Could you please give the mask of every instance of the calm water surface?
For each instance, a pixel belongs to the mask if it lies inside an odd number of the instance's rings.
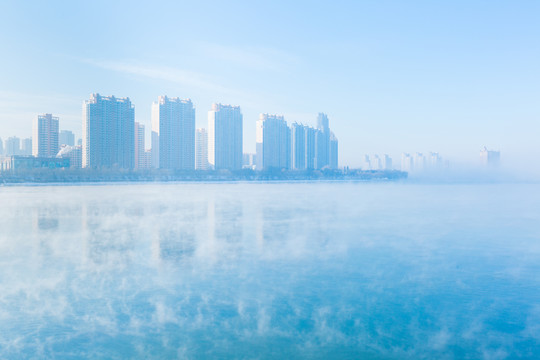
[[[267,359],[281,358],[368,359],[540,359],[540,184],[442,185],[347,183],[239,183],[231,184],[190,184],[16,187],[0,187],[0,359],[37,358],[114,358],[201,359],[210,358]]]

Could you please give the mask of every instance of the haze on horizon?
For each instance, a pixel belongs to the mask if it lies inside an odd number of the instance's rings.
[[[0,80],[0,139],[11,136],[30,137],[34,117],[42,112],[60,116],[60,127],[81,135],[81,104],[92,92],[130,98],[135,106],[135,120],[150,127],[151,104],[160,95],[192,99],[196,107],[197,127],[207,127],[207,113],[213,102],[240,105],[244,116],[244,152],[255,152],[255,123],[260,113],[283,114],[289,123],[298,122],[315,125],[317,112],[326,112],[340,145],[340,165],[358,166],[362,154],[390,154],[397,163],[402,152],[437,152],[450,161],[474,163],[482,146],[500,151],[504,167],[540,173],[539,117],[540,79],[539,71],[540,3],[523,1],[508,2],[458,1],[444,3],[423,1],[342,2],[324,3],[275,1],[262,4],[243,1],[227,2],[175,2],[171,1],[135,3],[126,1],[60,2],[3,1],[0,13],[0,46],[2,50]]]

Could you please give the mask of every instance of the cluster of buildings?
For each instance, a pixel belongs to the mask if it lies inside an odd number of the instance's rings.
[[[499,166],[500,162],[500,151],[498,151],[488,150],[487,147],[483,147],[483,148],[480,153],[480,158],[481,164],[485,167],[491,168],[495,168]]]
[[[409,173],[413,172],[417,172],[430,171],[440,170],[445,167],[448,167],[448,162],[443,161],[442,157],[436,152],[431,152],[428,154],[417,152],[413,154],[403,153],[401,157],[401,170]]]
[[[289,126],[283,116],[262,114],[257,122],[256,143],[256,154],[243,154],[243,116],[239,106],[213,104],[208,114],[208,128],[196,128],[195,108],[191,100],[161,96],[152,104],[151,147],[147,149],[145,145],[145,126],[135,121],[135,109],[129,98],[93,94],[83,104],[83,119],[82,138],[76,144],[73,132],[59,129],[59,118],[49,114],[40,115],[34,120],[32,138],[23,140],[22,148],[18,138],[8,138],[3,145],[0,139],[1,169],[6,170],[18,168],[48,167],[53,168],[70,166],[77,168],[148,169],[152,168],[178,170],[239,170],[246,167],[259,170],[286,169],[304,170],[313,169],[338,168],[338,140],[330,129],[327,115],[320,112],[316,128],[296,123]]]

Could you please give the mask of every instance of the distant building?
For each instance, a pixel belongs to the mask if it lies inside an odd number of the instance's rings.
[[[208,170],[209,166],[208,161],[208,134],[205,128],[197,128],[196,131],[195,141],[196,147],[195,170]]]
[[[128,169],[133,169],[135,160],[134,143],[134,108],[129,98],[117,98],[113,96],[102,96],[98,94],[92,94],[90,100],[83,102],[83,125],[82,166],[95,168],[106,167],[114,167]]]
[[[195,167],[195,109],[190,99],[170,98],[166,96],[160,96],[157,101],[152,104],[152,150],[154,154],[155,167],[166,169],[172,169],[193,170]]]
[[[311,170],[316,168],[316,157],[317,153],[316,148],[316,138],[319,131],[311,127],[305,127],[306,137],[306,151],[305,149],[306,155],[306,169]]]
[[[441,156],[436,152],[430,152],[430,154],[428,160],[428,167],[432,170],[437,170],[443,167],[443,162]]]
[[[317,119],[317,131],[315,139],[315,152],[316,150],[315,159],[315,168],[322,169],[330,166],[330,138],[331,134],[329,126],[329,119],[325,113],[319,113]]]
[[[147,149],[146,151],[145,149],[143,161],[138,165],[140,166],[139,169],[148,169],[152,168],[152,151],[151,149]]]
[[[426,160],[423,154],[416,152],[413,159],[413,170],[416,172],[421,172],[425,170],[426,164]]]
[[[14,155],[5,158],[0,164],[0,170],[4,171],[27,170],[37,169],[44,168],[51,169],[68,168],[70,165],[70,158],[66,158],[46,157],[48,158],[29,156]]]
[[[61,148],[56,157],[59,158],[69,158],[70,162],[70,168],[82,168],[82,146],[79,145],[75,146],[66,145],[62,145]]]
[[[321,169],[329,165],[330,159],[329,160],[330,150],[330,136],[329,121],[327,115],[324,113],[319,113],[317,119],[317,130],[319,130],[316,137],[316,168]]]
[[[246,169],[255,169],[256,167],[256,154],[246,153],[244,153],[243,156],[243,168]]]
[[[369,155],[363,155],[361,158],[361,163],[360,168],[365,171],[366,170],[371,170],[371,163]]]
[[[401,171],[407,172],[411,172],[413,169],[414,168],[413,163],[413,158],[408,153],[404,153],[402,154],[401,163]]]
[[[34,122],[33,131],[33,149],[32,154],[36,157],[55,157],[59,150],[59,118],[51,115],[53,114],[41,114],[43,115],[38,115]]]
[[[20,155],[29,156],[31,156],[33,151],[33,147],[32,145],[33,143],[32,138],[23,138],[21,142],[21,146]]]
[[[13,136],[5,140],[4,147],[4,155],[7,156],[20,155],[20,138]]]
[[[234,106],[218,104],[214,104],[208,114],[208,159],[210,166],[217,170],[223,169],[234,170],[242,169],[243,145],[243,117],[239,106]]]
[[[75,137],[73,132],[68,130],[60,130],[59,135],[59,145],[65,145],[74,146],[75,144]]]
[[[334,133],[330,131],[329,148],[329,167],[332,169],[338,169],[338,140]]]
[[[382,162],[379,156],[377,155],[372,155],[370,159],[370,169],[373,170],[381,170],[383,169]]]
[[[289,169],[291,143],[290,136],[290,130],[283,116],[265,114],[261,114],[256,126],[256,140],[257,162],[257,169],[261,170],[276,169]]]
[[[145,163],[145,126],[135,121],[134,126],[134,133],[135,137],[134,141],[135,151],[135,162],[134,169],[145,168],[141,166],[144,161]]]
[[[385,153],[382,157],[382,169],[385,170],[392,170],[392,159],[386,154]]]
[[[0,139],[0,155],[1,157],[4,153],[3,148],[3,142],[1,138]]]
[[[500,151],[495,151],[489,150],[485,147],[481,150],[480,155],[480,157],[482,165],[493,168],[499,166],[500,162]]]
[[[302,125],[297,123],[293,123],[290,128],[291,136],[291,163],[290,165],[291,169],[300,170],[306,170],[306,154],[307,126]]]

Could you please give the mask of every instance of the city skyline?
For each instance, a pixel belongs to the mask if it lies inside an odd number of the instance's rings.
[[[152,102],[161,93],[192,99],[196,107],[197,128],[205,126],[206,111],[214,102],[236,104],[243,108],[245,134],[255,134],[259,113],[283,114],[290,124],[296,122],[313,126],[317,112],[323,110],[332,116],[334,132],[340,137],[340,163],[358,167],[362,153],[387,153],[397,160],[402,152],[439,152],[454,161],[477,161],[478,151],[484,146],[502,151],[504,166],[539,168],[540,151],[534,134],[539,133],[537,99],[539,94],[537,64],[540,51],[533,45],[540,34],[540,26],[536,19],[540,4],[529,2],[487,4],[461,1],[446,3],[407,2],[315,4],[277,2],[263,6],[242,2],[231,3],[226,6],[208,2],[163,4],[170,10],[165,14],[153,7],[125,2],[105,3],[17,3],[8,1],[2,10],[0,42],[5,55],[0,62],[5,71],[1,74],[0,137],[4,140],[14,135],[27,139],[31,134],[25,123],[39,113],[52,113],[61,118],[64,127],[82,135],[79,101],[94,92],[127,96],[138,106],[136,121],[150,128]],[[268,28],[258,26],[263,18],[273,18],[279,26]],[[245,135],[244,152],[255,153],[255,144]],[[173,14],[180,12],[190,15],[183,22],[174,21]],[[177,38],[155,36],[162,33],[191,34]],[[39,25],[43,16],[51,20],[46,29]],[[99,19],[103,26],[96,29],[94,19]],[[228,26],[221,26],[220,19],[228,19]],[[99,10],[106,5],[109,10],[106,15]],[[34,57],[37,52],[48,56]]]
[[[272,115],[261,113],[257,122],[254,153],[242,151],[242,156],[253,156],[253,166],[259,170],[271,168],[284,168],[293,170],[306,169],[338,168],[338,139],[329,127],[329,121],[326,113],[318,113],[315,127],[294,122],[289,125],[282,115]],[[152,103],[152,126],[156,129],[145,132],[145,126],[134,120],[133,164],[127,168],[139,169],[160,168],[195,170],[200,162],[200,150],[195,140],[200,131],[204,131],[208,144],[206,128],[194,128],[195,118],[195,107],[191,100],[163,95]],[[3,141],[0,136],[0,155],[39,155],[33,147],[33,138],[49,141],[56,141],[63,155],[69,153],[75,145],[75,134],[70,130],[59,130],[59,118],[46,113],[35,117],[32,128],[32,138],[22,138],[12,136]],[[417,156],[422,156],[422,152],[416,152],[413,159],[407,152],[401,152],[401,166],[392,165],[392,158],[385,152],[380,160],[378,155],[359,155],[357,168],[363,170],[400,170],[408,172],[422,172],[424,167],[414,163]],[[268,120],[282,122],[287,132],[282,134],[286,137],[286,147],[270,145],[276,152],[272,154],[272,166],[264,165],[262,146],[264,120]],[[95,93],[90,95],[90,101],[83,100],[83,128],[88,128],[87,121],[88,104],[104,99],[108,102],[128,103],[131,110],[128,116],[135,118],[135,107],[128,97],[105,96]],[[168,152],[178,157],[176,166],[160,166],[160,158],[159,144],[164,139],[158,135],[165,120],[168,137],[166,147]],[[449,169],[449,162],[445,159],[445,166],[433,166],[432,156],[436,156],[442,165],[442,160],[438,152],[429,151],[430,157],[425,159],[426,169],[435,170]],[[213,103],[209,114],[208,128],[211,127],[210,115],[221,108],[241,111],[240,107]],[[306,147],[300,153],[305,159],[299,163],[297,144],[298,130],[305,134],[301,146]],[[486,168],[485,152],[489,150],[484,146],[480,152],[480,157],[476,164]],[[46,120],[45,130],[50,132],[51,120],[54,124],[52,134],[42,135],[43,130],[38,131],[38,124]],[[500,151],[490,149],[488,153],[498,153],[495,167],[492,163],[489,168],[498,169],[500,165]],[[51,153],[61,154],[48,149],[45,157],[55,157]],[[243,144],[246,140],[242,133],[243,127],[240,123],[240,136]],[[411,164],[407,165],[404,159],[410,157]],[[348,164],[339,164],[339,167],[352,167]],[[275,160],[275,156],[282,157],[287,160]],[[76,160],[77,164],[85,164],[84,160]],[[111,110],[103,109],[101,116]],[[84,139],[78,138],[78,142],[81,146]],[[373,161],[378,161],[380,165],[372,165]],[[276,136],[272,130],[271,140]],[[210,149],[206,149],[207,160]],[[244,160],[236,162],[245,165]],[[313,145],[312,154],[308,149]],[[70,149],[63,149],[66,144]],[[209,160],[207,165],[213,167]],[[151,147],[145,147],[148,142]],[[204,169],[205,165],[198,168]]]

